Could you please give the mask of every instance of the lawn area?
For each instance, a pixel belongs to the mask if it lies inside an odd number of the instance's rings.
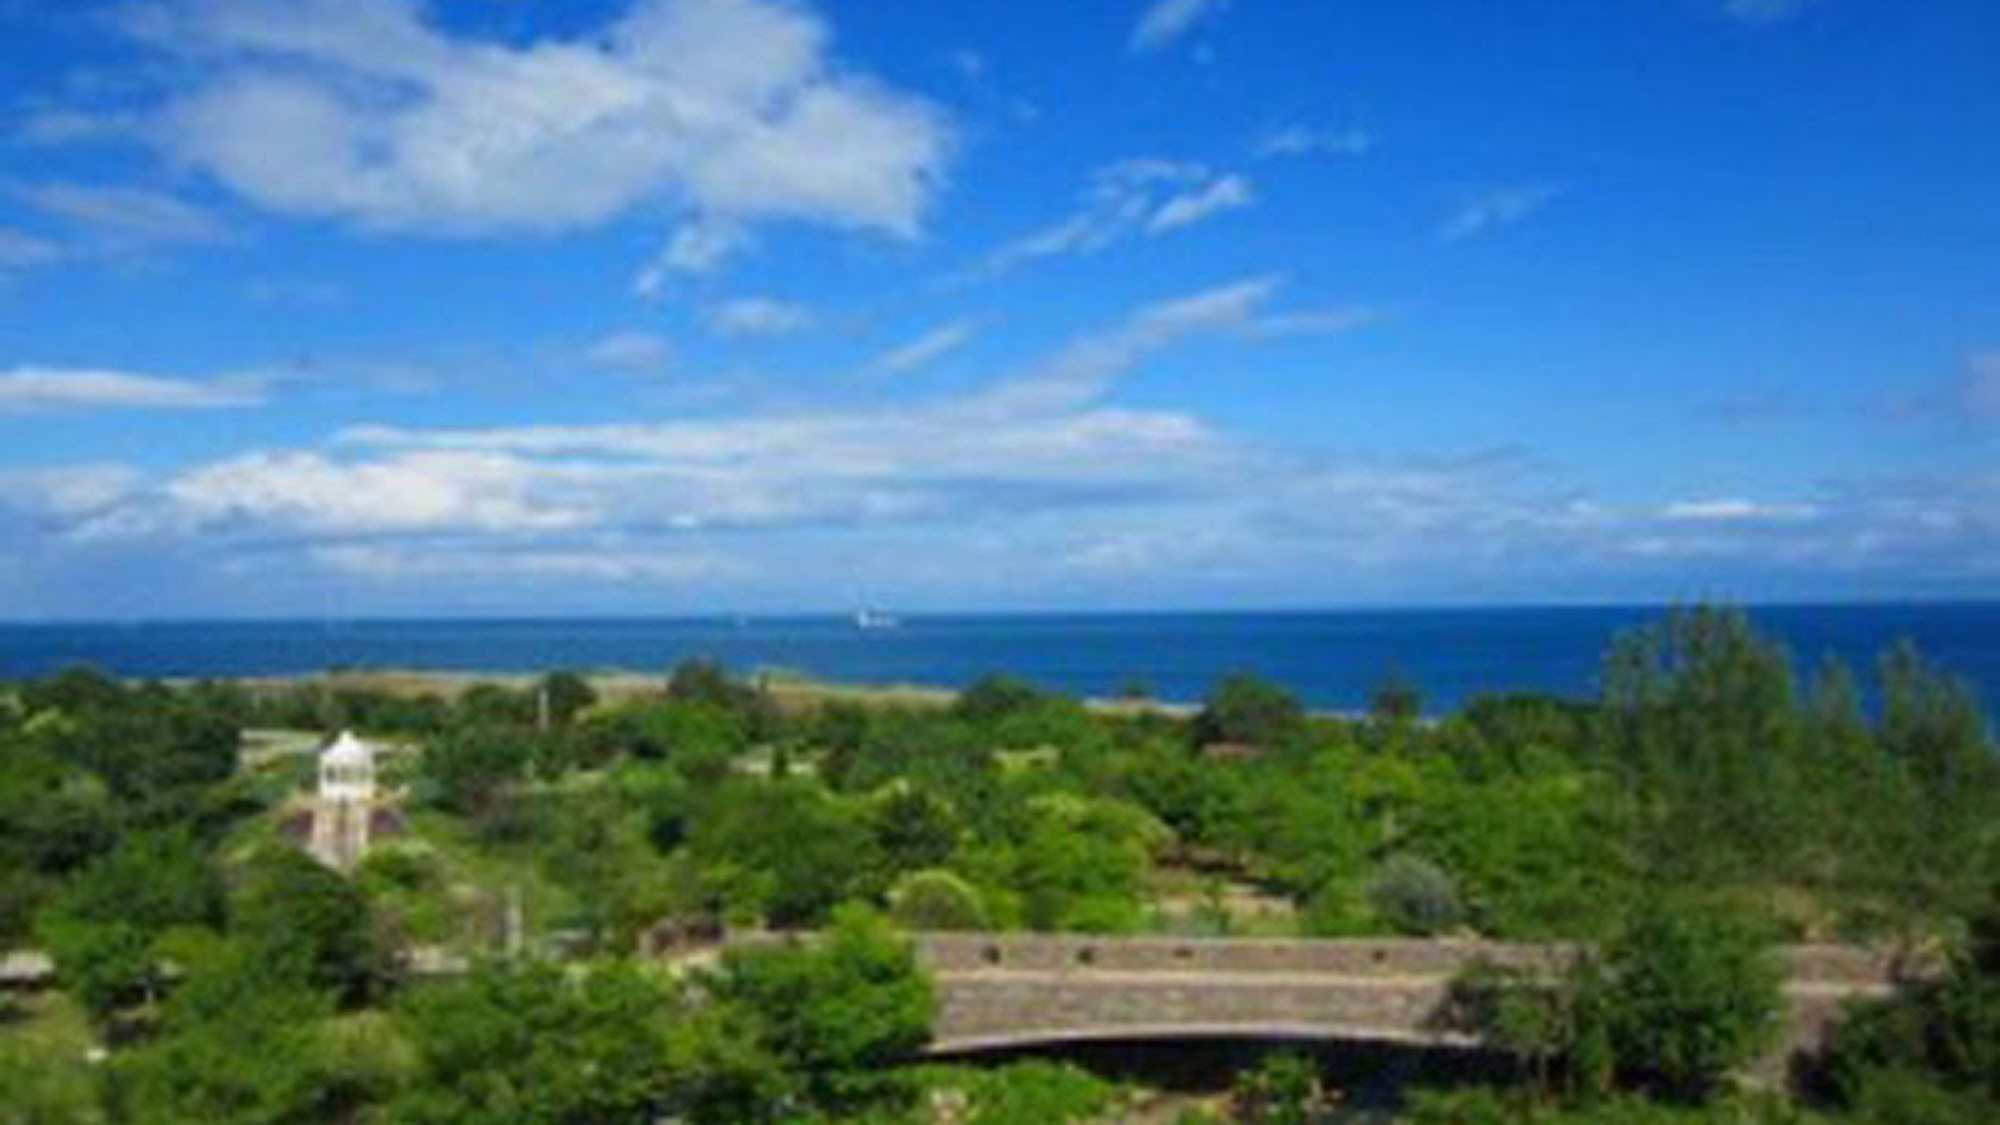
[[[95,1106],[96,1067],[87,1056],[99,1043],[82,1010],[61,992],[40,990],[0,1000],[0,1125],[36,1125],[49,1121],[97,1122],[102,1119]]]
[[[445,946],[465,954],[492,950],[500,938],[509,895],[518,895],[527,934],[531,939],[561,927],[576,911],[575,897],[543,869],[529,844],[513,845],[480,841],[467,822],[433,810],[406,809],[404,835],[379,841],[362,868],[363,881],[371,896],[399,918],[412,942]],[[398,865],[415,869],[409,877],[388,877]],[[390,856],[402,856],[413,862],[406,865]]]

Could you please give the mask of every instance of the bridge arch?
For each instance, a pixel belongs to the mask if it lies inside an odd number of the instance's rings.
[[[1293,1043],[1303,1046],[1328,1046],[1346,1043],[1404,1047],[1476,1050],[1484,1049],[1476,1038],[1460,1035],[1437,1035],[1390,1028],[1349,1027],[1295,1023],[1176,1022],[1092,1027],[1063,1026],[1014,1028],[1003,1031],[937,1039],[926,1050],[933,1056],[957,1056],[1091,1045],[1139,1042],[1168,1043],[1244,1042]]]

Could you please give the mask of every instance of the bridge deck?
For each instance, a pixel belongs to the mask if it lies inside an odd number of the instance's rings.
[[[1465,941],[1116,938],[1054,935],[940,934],[917,937],[918,955],[937,981],[941,1001],[932,1050],[943,1054],[1079,1040],[1232,1037],[1345,1039],[1462,1047],[1477,1046],[1476,1040],[1449,1026],[1443,1015],[1451,980],[1473,960],[1553,970],[1567,959],[1575,947]],[[1818,1043],[1846,998],[1890,992],[1895,976],[1891,959],[1869,951],[1812,945],[1783,949],[1788,1005],[1777,1059]]]

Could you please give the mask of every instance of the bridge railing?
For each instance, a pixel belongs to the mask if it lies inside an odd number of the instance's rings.
[[[934,972],[954,974],[988,971],[1317,975],[1356,978],[1449,978],[1475,960],[1517,967],[1555,969],[1566,963],[1580,947],[1561,943],[1528,944],[1469,939],[1277,939],[1070,935],[1006,933],[925,933],[914,936],[921,961]],[[1827,945],[1793,945],[1776,950],[1788,982],[1795,985],[1884,985],[1908,974],[1907,968],[1893,952]]]

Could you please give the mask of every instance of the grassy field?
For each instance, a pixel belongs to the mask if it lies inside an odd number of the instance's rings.
[[[93,1094],[98,1078],[92,1056],[100,1044],[83,1011],[60,991],[36,991],[0,999],[0,1125],[31,1125],[54,1120],[84,1122],[100,1121]]]

